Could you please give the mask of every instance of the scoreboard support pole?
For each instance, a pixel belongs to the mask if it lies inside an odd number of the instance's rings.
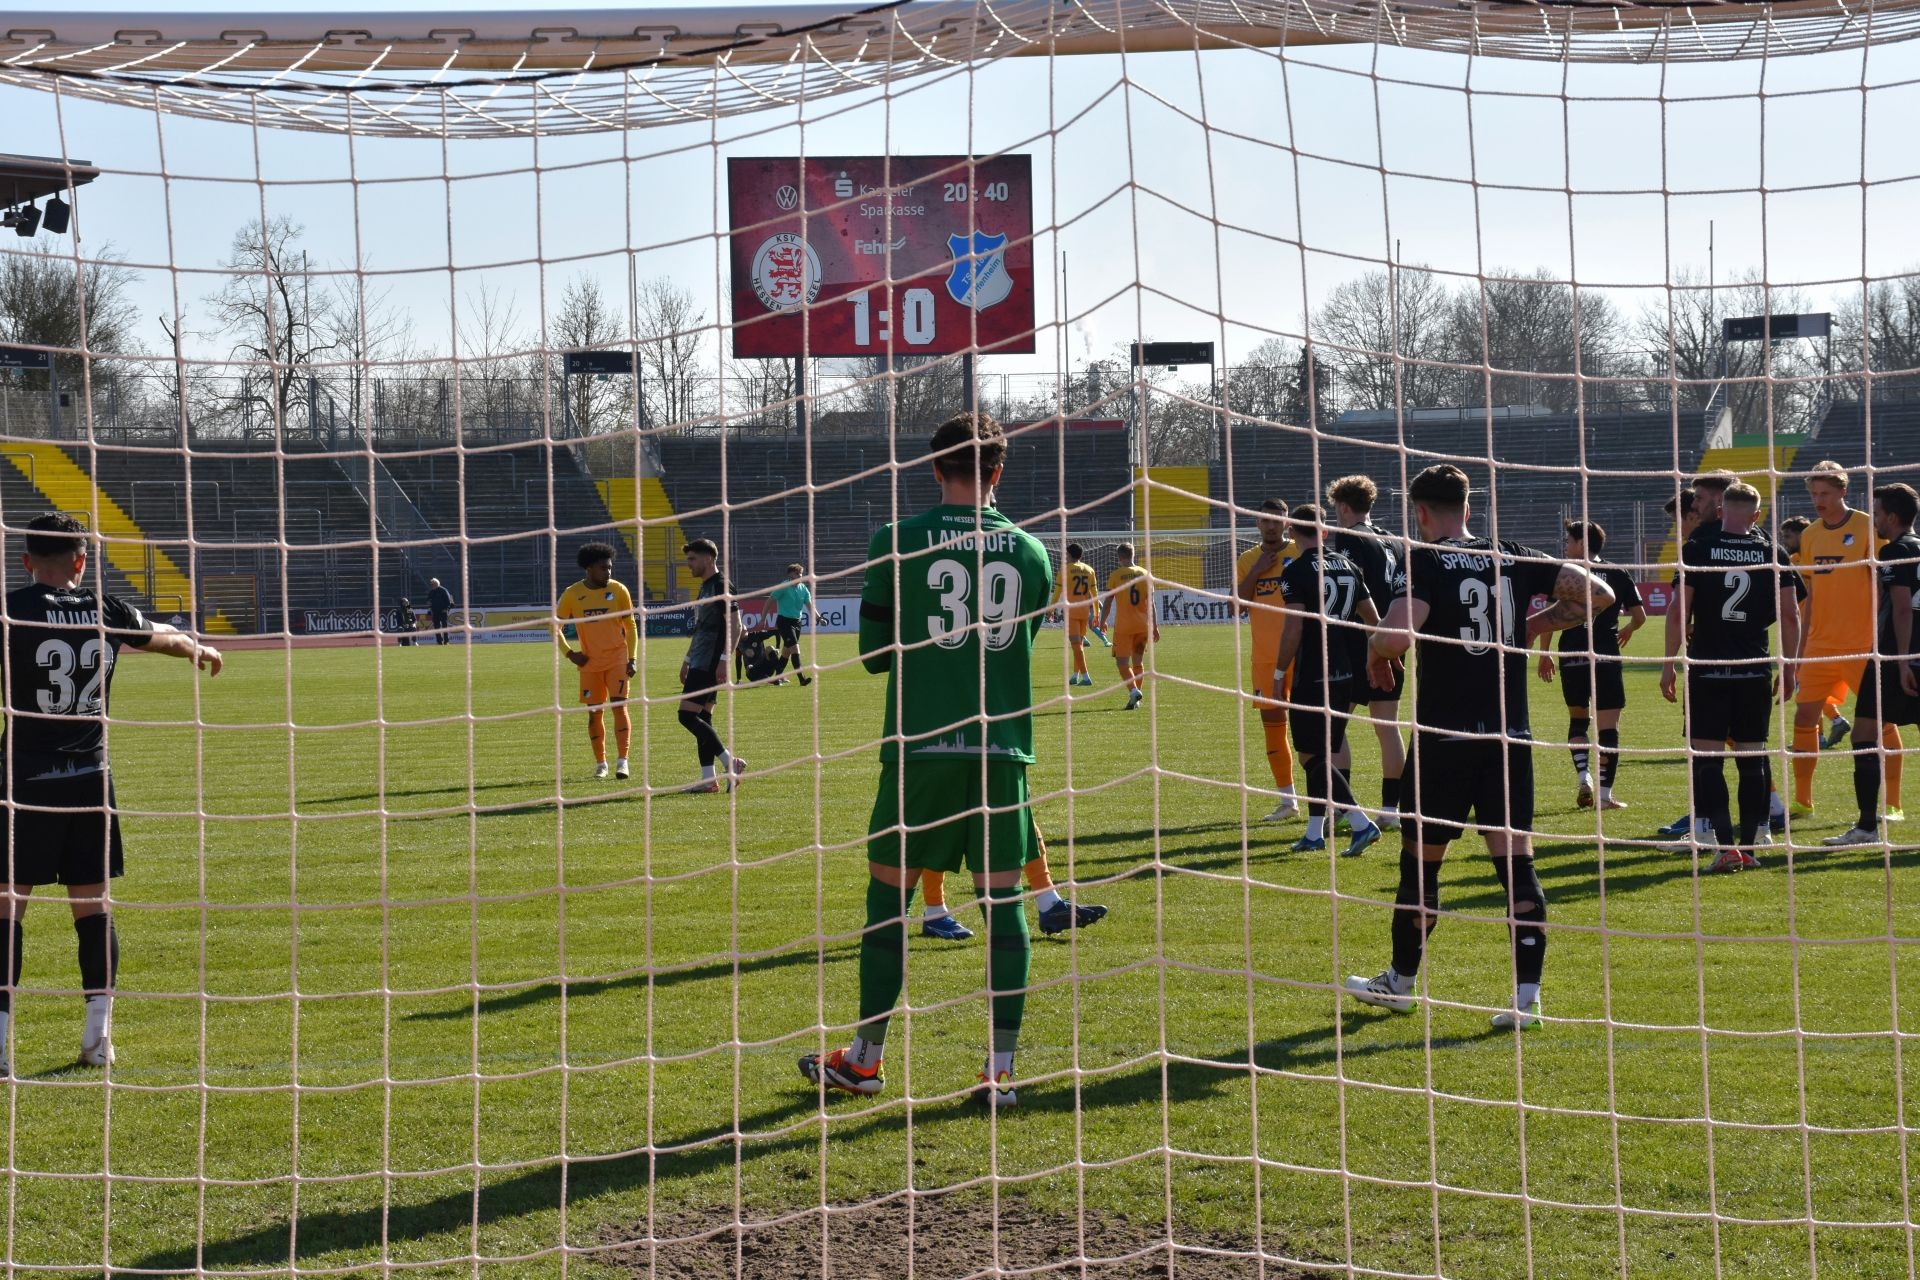
[[[806,361],[804,356],[796,356],[792,358],[794,405],[794,421],[796,433],[803,438],[810,434],[810,416],[806,382]]]
[[[975,355],[971,350],[961,356],[961,372],[963,380],[962,399],[963,411],[971,413],[977,409],[977,400],[975,380]]]

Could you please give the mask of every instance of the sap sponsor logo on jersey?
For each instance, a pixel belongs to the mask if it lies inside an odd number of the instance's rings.
[[[881,256],[904,249],[907,243],[907,238],[903,236],[891,242],[882,239],[866,240],[853,240],[855,255]]]

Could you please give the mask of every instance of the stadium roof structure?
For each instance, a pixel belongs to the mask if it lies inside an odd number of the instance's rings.
[[[0,205],[12,207],[94,181],[101,174],[97,168],[84,161],[64,161],[52,158],[0,153]]]

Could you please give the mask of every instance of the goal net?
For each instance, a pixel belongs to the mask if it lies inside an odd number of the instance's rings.
[[[1914,1275],[1902,1008],[1917,872],[1900,810],[1903,739],[1854,702],[1905,588],[1886,542],[1920,466],[1915,4],[1524,5],[941,1],[908,5],[254,16],[10,14],[0,26],[0,498],[13,589],[34,515],[70,512],[92,538],[83,582],[224,651],[215,680],[121,646],[112,697],[33,698],[62,672],[10,612],[7,827],[14,870],[72,816],[20,779],[23,724],[59,714],[104,730],[126,869],[108,888],[120,948],[110,1067],[72,1063],[100,959],[60,906],[16,884],[5,1111],[5,1263],[23,1273],[707,1276]],[[1661,688],[1692,479],[1723,471],[1758,490],[1760,547],[1804,538],[1809,598],[1759,643],[1805,643],[1801,693],[1767,698],[1764,743],[1684,718],[1704,661],[1681,645],[1675,702]],[[1516,544],[1456,634],[1422,635],[1398,695],[1314,682],[1370,633],[1310,622],[1340,599],[1334,577],[1286,578],[1301,536],[1389,552],[1378,612],[1423,619],[1443,526],[1420,527],[1414,481],[1444,463],[1465,475],[1468,533]],[[931,463],[934,430],[971,410],[1004,424],[1008,451],[991,501],[1024,536],[964,539],[943,568],[889,527],[953,497]],[[875,822],[930,866],[980,847],[1013,886],[890,889],[867,870]],[[1462,812],[1466,763],[1499,746],[1509,759],[1431,886],[1398,816]],[[1524,617],[1588,570],[1610,583],[1621,612],[1552,653],[1529,644]],[[1713,811],[1740,822],[1744,760],[1764,761],[1781,816],[1727,847]],[[1400,775],[1416,709],[1446,702],[1478,718],[1435,741],[1423,781]],[[980,767],[885,769],[895,719]],[[1406,920],[1427,925],[1417,986],[1353,994],[1405,952]],[[1510,655],[1478,685],[1429,665],[1433,652]],[[737,630],[781,662],[735,667]],[[1351,764],[1327,766],[1333,700]],[[1374,533],[1336,538],[1370,501]]]

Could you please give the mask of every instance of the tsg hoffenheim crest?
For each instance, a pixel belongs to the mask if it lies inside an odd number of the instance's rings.
[[[949,293],[960,305],[983,310],[1007,298],[1013,285],[1004,259],[1008,236],[974,231],[971,236],[949,235],[947,245],[956,262],[945,284]]]

